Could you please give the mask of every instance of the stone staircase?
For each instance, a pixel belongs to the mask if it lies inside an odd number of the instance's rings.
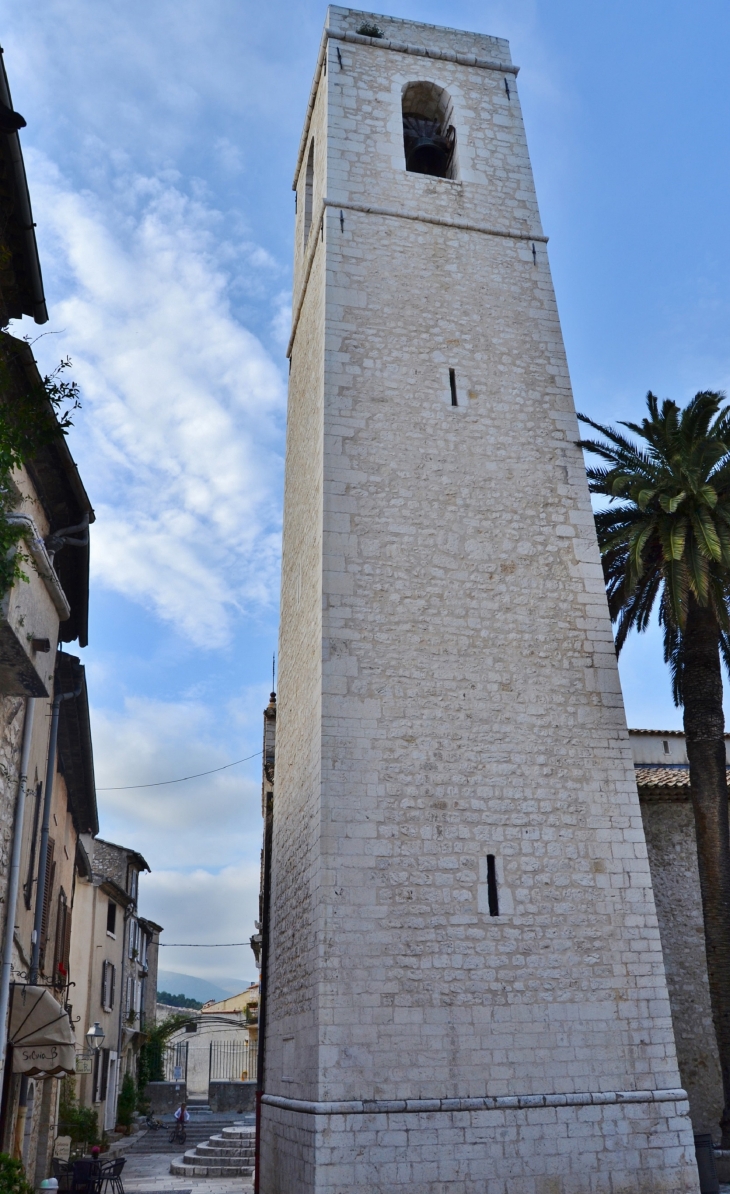
[[[237,1123],[210,1137],[207,1142],[197,1144],[194,1149],[188,1149],[184,1156],[170,1164],[170,1175],[190,1177],[248,1177],[253,1173],[254,1158],[255,1126]]]
[[[222,1132],[225,1128],[241,1122],[246,1123],[246,1117],[234,1113],[224,1114],[213,1114],[190,1108],[191,1117],[186,1126],[187,1141],[185,1145],[188,1149],[209,1139],[213,1134]],[[139,1136],[128,1138],[126,1151],[136,1154],[161,1154],[165,1153],[180,1156],[180,1143],[169,1143],[169,1133],[174,1125],[172,1115],[162,1117],[163,1126],[157,1131],[143,1129]]]

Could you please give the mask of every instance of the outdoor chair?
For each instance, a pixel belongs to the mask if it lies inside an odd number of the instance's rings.
[[[61,1194],[67,1194],[71,1191],[72,1185],[72,1163],[53,1157],[51,1162],[52,1170],[52,1176],[56,1178],[58,1182],[58,1189]]]
[[[113,1161],[103,1164],[101,1170],[101,1180],[100,1189],[103,1191],[110,1189],[113,1194],[124,1194],[124,1189],[121,1174],[127,1159],[124,1156]]]
[[[72,1194],[100,1194],[102,1181],[102,1168],[98,1160],[82,1159],[74,1162],[72,1168],[71,1184],[69,1188]]]

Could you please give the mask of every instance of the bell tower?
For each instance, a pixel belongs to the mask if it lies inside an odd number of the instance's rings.
[[[662,956],[630,749],[566,360],[508,44],[499,38],[329,7],[296,166],[295,270],[286,466],[277,737],[265,974],[267,995],[259,1183],[262,1194],[554,1194],[696,1191],[698,1185],[687,1103],[679,1081]]]

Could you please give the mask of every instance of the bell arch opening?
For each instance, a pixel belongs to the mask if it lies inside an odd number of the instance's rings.
[[[306,247],[310,231],[312,220],[313,199],[314,187],[314,160],[315,146],[314,139],[312,139],[309,149],[306,166],[304,192],[304,209],[303,238],[304,244]]]
[[[456,133],[452,122],[453,104],[449,95],[443,88],[434,83],[426,81],[415,81],[404,85],[402,97],[402,115],[406,171],[452,179],[456,178]]]

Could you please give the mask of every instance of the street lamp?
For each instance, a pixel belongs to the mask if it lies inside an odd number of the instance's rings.
[[[100,1048],[105,1038],[105,1034],[103,1029],[99,1023],[95,1022],[89,1029],[86,1034],[86,1038],[90,1048],[95,1050]]]

